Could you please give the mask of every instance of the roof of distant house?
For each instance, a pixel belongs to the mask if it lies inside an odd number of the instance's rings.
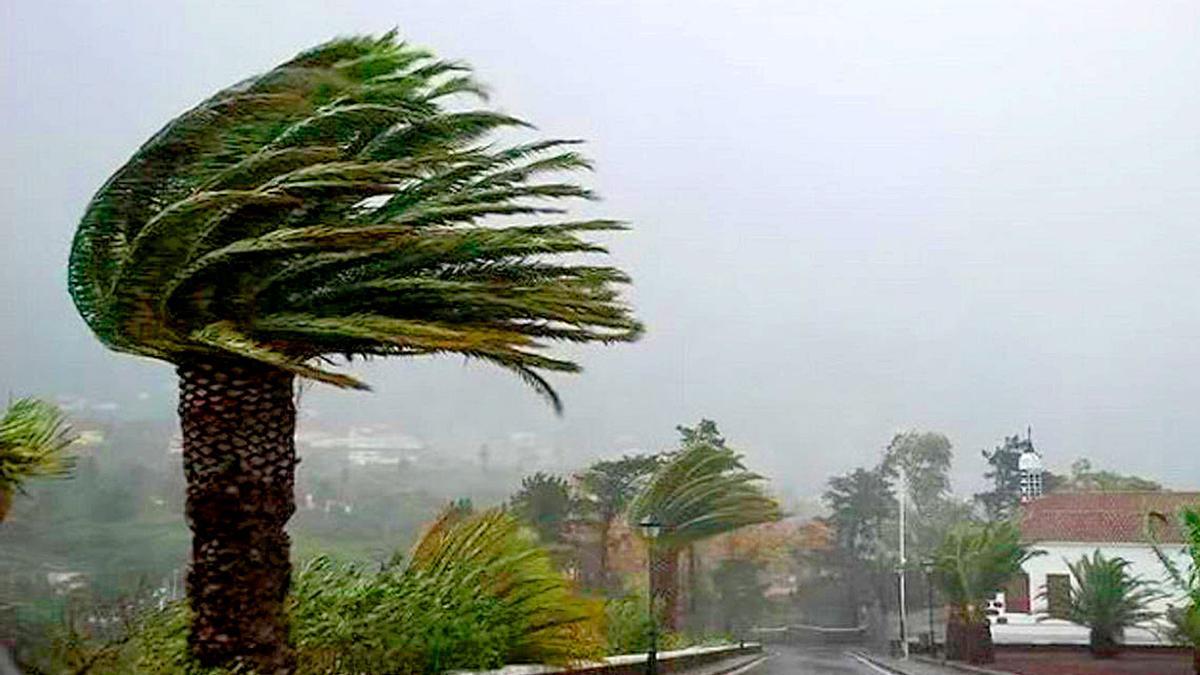
[[[1182,543],[1182,534],[1175,521],[1175,516],[1183,506],[1200,507],[1200,492],[1081,492],[1077,493],[1051,493],[1023,505],[1021,527],[1022,537],[1027,541],[1083,542],[1090,543],[1149,543],[1146,530],[1148,513],[1157,512],[1170,515],[1173,522],[1170,527],[1155,529],[1160,542]]]

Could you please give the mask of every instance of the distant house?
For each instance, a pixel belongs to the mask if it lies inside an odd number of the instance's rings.
[[[1060,615],[1073,589],[1068,564],[1099,549],[1105,556],[1122,558],[1130,562],[1130,571],[1137,576],[1162,583],[1171,596],[1158,601],[1151,608],[1160,611],[1182,603],[1169,581],[1147,533],[1147,516],[1152,512],[1175,514],[1184,506],[1200,504],[1200,492],[1098,492],[1094,493],[1055,493],[1030,499],[1023,504],[1020,524],[1022,538],[1043,554],[1028,560],[1023,571],[992,604],[997,642],[1078,643],[1087,642],[1087,630],[1054,617]],[[1155,533],[1163,548],[1186,569],[1188,559],[1178,528],[1170,527]],[[1150,630],[1131,630],[1127,636],[1129,643],[1157,643],[1160,639]]]

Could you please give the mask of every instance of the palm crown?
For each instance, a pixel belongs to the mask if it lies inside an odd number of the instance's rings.
[[[96,194],[83,217],[71,252],[69,289],[90,329],[111,348],[179,363],[195,358],[247,358],[333,385],[362,388],[362,382],[313,362],[315,358],[456,353],[488,361],[515,371],[558,404],[539,371],[575,371],[575,363],[538,352],[551,341],[627,341],[637,338],[641,328],[615,290],[629,279],[615,268],[582,264],[574,254],[605,251],[582,234],[623,228],[611,220],[563,221],[551,200],[592,197],[587,189],[552,176],[590,166],[567,139],[503,144],[491,138],[498,130],[529,126],[518,119],[489,110],[448,108],[446,103],[484,94],[463,64],[439,60],[388,35],[335,40],[222,91],[174,120],[146,143]],[[549,220],[499,225],[484,218],[549,216]]]

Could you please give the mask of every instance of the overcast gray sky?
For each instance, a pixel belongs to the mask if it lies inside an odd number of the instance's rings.
[[[1157,477],[1176,487],[1200,487],[1200,373],[1199,236],[1200,4],[1193,2],[1016,1],[970,2],[553,0],[174,2],[6,0],[0,7],[0,284],[0,389],[13,393],[72,394],[166,415],[174,404],[173,373],[167,365],[107,353],[87,332],[66,295],[64,266],[71,237],[88,197],[148,135],[211,92],[335,35],[399,29],[409,40],[472,63],[502,109],[536,122],[547,135],[587,137],[606,214],[632,221],[637,229],[613,241],[615,259],[636,278],[632,297],[650,331],[638,345],[584,350],[585,374],[561,382],[567,410],[561,419],[507,374],[455,361],[376,363],[364,369],[375,394],[314,390],[305,403],[325,420],[391,420],[433,439],[463,439],[526,430],[548,433],[580,457],[671,442],[674,425],[708,415],[762,468],[802,493],[817,491],[828,474],[872,461],[894,431],[911,427],[945,431],[958,449],[960,478],[979,474],[978,450],[1029,424],[1051,467],[1085,454],[1103,465]]]

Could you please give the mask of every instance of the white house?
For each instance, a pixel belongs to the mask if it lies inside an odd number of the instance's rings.
[[[1030,496],[1022,506],[1021,527],[1022,538],[1042,554],[1031,559],[1024,565],[1024,574],[1013,581],[994,603],[993,634],[996,642],[1081,644],[1087,642],[1088,629],[1057,619],[1052,619],[1071,592],[1072,580],[1067,564],[1099,550],[1106,556],[1128,559],[1132,574],[1162,584],[1162,589],[1172,595],[1155,603],[1150,609],[1164,611],[1170,606],[1183,604],[1181,597],[1172,586],[1147,534],[1147,515],[1153,512],[1176,515],[1181,507],[1200,505],[1200,492],[1094,492],[1090,493],[1056,493],[1043,496]],[[1179,528],[1174,526],[1155,532],[1164,549],[1185,571],[1189,562]],[[1149,628],[1128,630],[1125,641],[1132,644],[1152,644],[1160,642],[1159,634]]]

